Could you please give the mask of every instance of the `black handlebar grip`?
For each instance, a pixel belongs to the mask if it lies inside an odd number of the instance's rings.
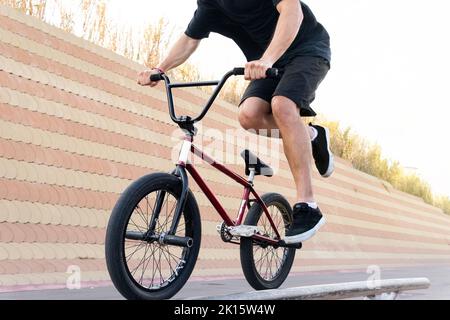
[[[280,73],[279,69],[275,68],[269,68],[266,72],[266,77],[269,78],[275,78],[279,77]],[[245,68],[234,68],[233,70],[233,74],[236,76],[240,76],[245,74]]]
[[[266,72],[266,73],[267,78],[273,78],[271,79],[278,78],[280,74],[279,69],[275,68],[269,68]]]
[[[154,74],[150,76],[150,81],[155,82],[159,81],[164,80],[163,76],[161,75],[163,74]]]
[[[234,68],[233,70],[233,74],[236,76],[240,76],[245,75],[245,68]]]

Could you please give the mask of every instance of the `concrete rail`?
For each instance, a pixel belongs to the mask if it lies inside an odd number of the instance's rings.
[[[324,285],[319,285],[275,290],[255,291],[251,292],[227,295],[203,297],[192,298],[188,300],[329,300],[346,299],[362,297],[375,300],[379,299],[394,300],[400,292],[426,289],[430,287],[430,281],[426,278],[413,278],[409,279],[403,279],[381,280],[377,282],[370,282],[366,281]]]

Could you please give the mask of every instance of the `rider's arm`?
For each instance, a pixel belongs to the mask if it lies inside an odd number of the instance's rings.
[[[303,19],[303,13],[299,0],[283,0],[278,3],[277,8],[280,14],[279,18],[273,39],[263,56],[261,60],[267,61],[273,64],[284,54],[291,45],[297,36]]]
[[[210,27],[216,22],[218,15],[218,11],[209,0],[198,0],[198,7],[193,16],[185,32],[170,50],[168,56],[156,67],[166,72],[184,63],[192,54],[197,48],[202,39],[207,38],[211,32]],[[142,85],[147,85],[154,86],[158,83],[149,81],[150,75],[157,73],[158,71],[153,70],[149,71],[146,71],[139,74],[138,83]]]
[[[264,54],[260,60],[249,62],[246,67],[246,78],[249,80],[264,78],[267,69],[272,67],[275,62],[279,60],[282,55],[286,52],[293,42],[298,34],[303,20],[303,13],[299,0],[275,0],[275,3],[278,2],[276,7],[280,14],[276,29],[272,40]]]
[[[167,72],[172,69],[177,67],[185,62],[195,51],[198,47],[201,40],[191,38],[184,33],[177,41],[170,50],[167,56],[156,68]],[[158,72],[154,70],[146,70],[148,71],[141,72],[138,76],[138,83],[141,85],[146,85],[155,86],[157,82],[150,82],[150,76]]]
[[[170,50],[167,56],[157,67],[165,71],[166,72],[172,69],[177,67],[185,62],[195,51],[198,47],[201,40],[195,39],[183,34]]]

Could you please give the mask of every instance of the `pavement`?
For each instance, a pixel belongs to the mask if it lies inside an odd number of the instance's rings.
[[[381,269],[381,279],[414,278],[427,277],[431,282],[431,287],[427,290],[414,291],[402,293],[398,298],[400,300],[450,300],[450,266],[438,266],[432,267],[429,266],[425,267],[412,267],[397,269]],[[75,290],[62,289],[52,290],[30,291],[6,293],[0,293],[0,300],[119,300],[123,299],[113,286],[107,286],[106,287],[86,288]],[[253,290],[242,277],[233,279],[216,279],[190,280],[174,299],[183,299],[191,297],[219,295],[246,292]],[[288,278],[282,288],[306,286],[359,281],[366,281],[370,275],[365,272],[359,271],[350,271],[334,272],[322,272],[294,274]]]

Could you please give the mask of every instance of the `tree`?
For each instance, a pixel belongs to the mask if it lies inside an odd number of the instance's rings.
[[[0,4],[15,8],[19,10],[25,14],[36,17],[42,20],[44,20],[46,10],[47,0],[0,0]]]

